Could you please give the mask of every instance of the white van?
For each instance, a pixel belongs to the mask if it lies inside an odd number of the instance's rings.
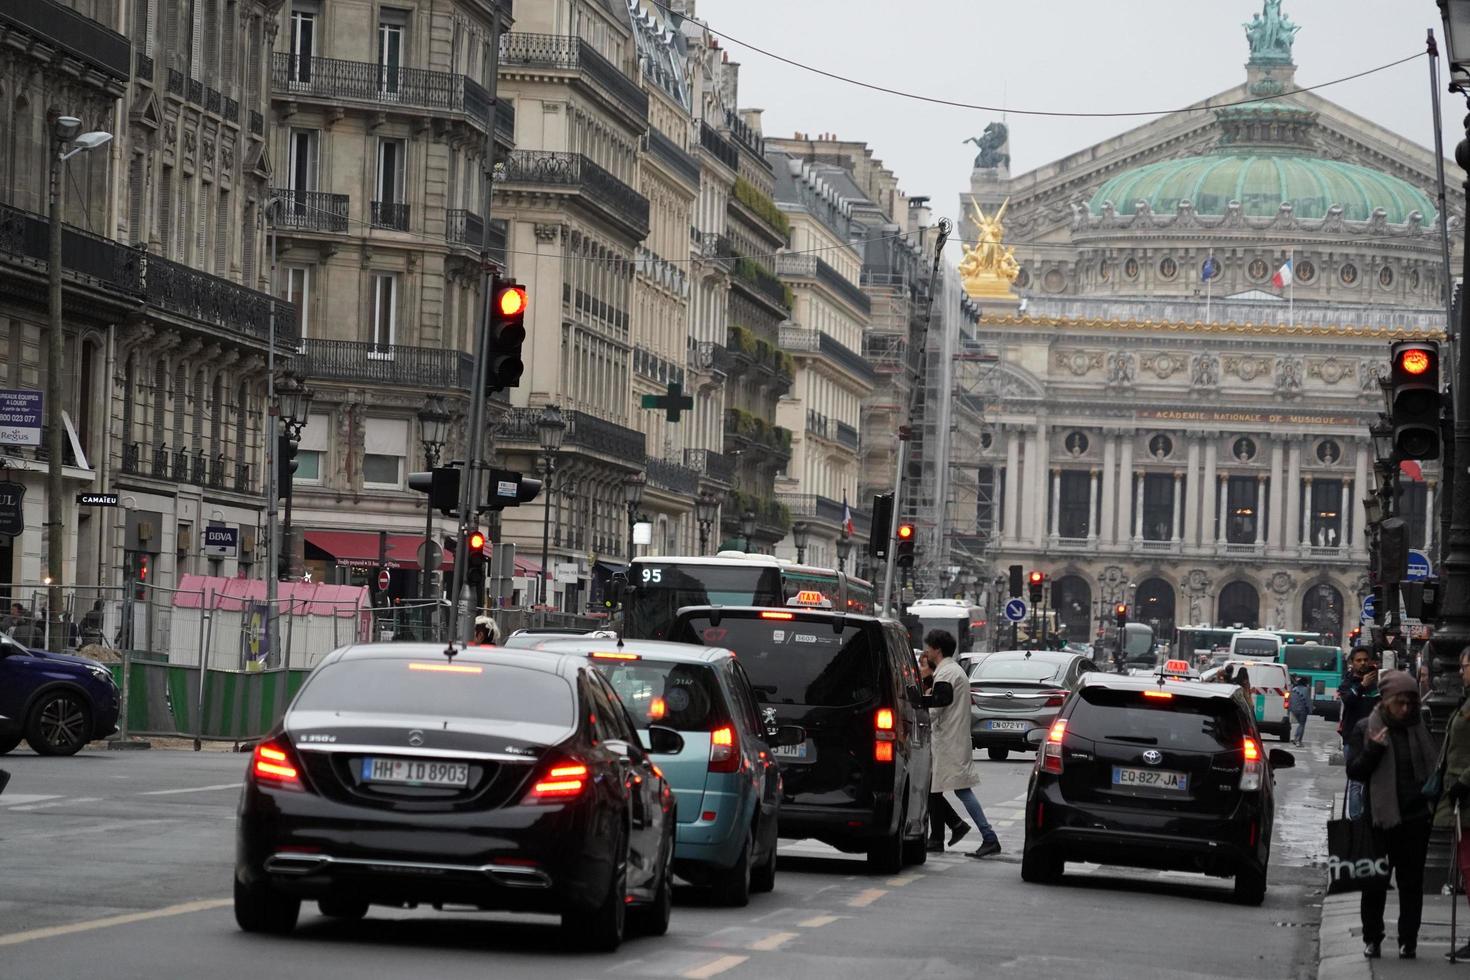
[[[1282,664],[1245,660],[1231,660],[1204,675],[1205,680],[1220,683],[1235,683],[1247,689],[1247,700],[1253,707],[1258,728],[1262,734],[1275,734],[1283,741],[1290,738],[1291,728],[1288,705],[1290,678],[1286,667]]]
[[[1270,632],[1255,630],[1244,630],[1233,635],[1229,650],[1229,660],[1249,660],[1275,662],[1280,661],[1280,654],[1284,644],[1279,636]]]

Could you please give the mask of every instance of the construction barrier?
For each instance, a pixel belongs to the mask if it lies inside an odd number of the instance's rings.
[[[124,662],[109,665],[120,688],[126,683],[123,699],[126,723],[123,731],[128,735],[191,738],[207,740],[247,741],[261,737],[276,723],[310,671],[306,669],[253,671],[205,669],[202,692],[199,666],[169,664],[124,654]]]

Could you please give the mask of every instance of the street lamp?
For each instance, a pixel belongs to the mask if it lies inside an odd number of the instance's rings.
[[[417,415],[421,428],[421,440],[427,469],[431,471],[438,466],[441,452],[447,440],[451,416],[446,407],[443,395],[429,395]],[[434,549],[433,512],[432,494],[426,496],[426,516],[424,556],[420,572],[420,599],[427,603],[430,597],[429,589],[431,576],[430,553]],[[425,605],[425,618],[429,615]]]
[[[1392,460],[1394,453],[1394,434],[1391,425],[1381,422],[1371,425],[1369,429],[1374,451],[1375,460],[1386,463]]]
[[[634,552],[634,527],[637,521],[637,512],[646,482],[646,477],[641,473],[635,473],[624,480],[625,501],[627,506],[628,520],[628,538],[627,557],[630,567]]]
[[[552,514],[552,497],[556,455],[560,449],[567,426],[558,407],[553,404],[545,407],[537,420],[536,425],[543,454],[546,481],[543,511],[543,544],[541,556],[542,574],[542,603],[550,605],[551,580],[549,570],[549,531]]]
[[[792,526],[792,536],[796,548],[798,564],[804,564],[806,550],[810,536],[810,526],[804,522],[795,522]]]
[[[748,510],[742,515],[741,522],[741,527],[744,539],[744,553],[751,553],[753,535],[756,528],[756,516],[753,511]]]
[[[44,411],[47,434],[47,543],[48,611],[58,630],[62,629],[64,547],[66,536],[63,532],[63,491],[64,435],[61,415],[64,402],[64,340],[62,278],[62,165],[73,156],[102,146],[112,139],[112,134],[99,131],[80,133],[81,120],[70,115],[52,118],[51,151],[48,155],[49,184],[48,327]]]
[[[838,558],[839,570],[845,573],[847,569],[847,563],[853,548],[853,542],[850,534],[844,529],[836,544],[836,550]]]
[[[712,494],[706,491],[699,494],[695,501],[695,514],[699,532],[699,552],[702,556],[707,553],[710,533],[717,516],[720,501]]]
[[[307,423],[314,391],[302,384],[298,378],[288,375],[277,390],[277,405],[281,431],[290,442],[299,441],[301,430]],[[292,535],[292,514],[293,495],[287,495],[283,526],[283,535],[286,551],[286,565],[288,572],[293,567],[295,552]]]

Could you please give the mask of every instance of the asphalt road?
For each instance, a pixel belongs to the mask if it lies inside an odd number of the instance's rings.
[[[261,976],[333,978],[426,975],[442,980],[498,974],[519,977],[773,978],[969,978],[981,973],[1042,980],[1058,977],[1178,978],[1316,976],[1316,943],[1325,819],[1343,770],[1327,766],[1332,734],[1319,718],[1297,768],[1278,775],[1278,816],[1269,895],[1260,909],[1232,905],[1229,880],[1073,864],[1059,886],[1027,885],[1019,877],[1021,805],[1032,758],[980,762],[981,798],[1006,850],[984,862],[950,852],[895,877],[868,875],[863,863],[811,842],[783,842],[776,891],[739,910],[709,907],[695,893],[679,891],[668,936],[630,940],[614,955],[569,953],[550,917],[373,910],[362,923],[327,921],[306,904],[297,932],[285,940],[245,935],[235,927],[229,899],[236,789],[247,757],[233,753],[174,751],[115,753],[89,750],[72,759],[45,759],[20,749],[0,761],[15,777],[0,799],[0,977],[11,980],[102,975],[112,980],[166,976],[253,980]]]

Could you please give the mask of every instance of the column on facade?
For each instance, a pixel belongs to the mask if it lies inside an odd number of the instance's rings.
[[[1422,548],[1429,554],[1434,537],[1434,532],[1437,521],[1435,510],[1435,481],[1426,481],[1425,514],[1425,530]],[[1346,509],[1348,500],[1348,493],[1346,483],[1344,483],[1343,504],[1343,521],[1345,534]]]
[[[1144,475],[1140,473],[1132,476],[1133,487],[1133,495],[1135,503],[1133,518],[1133,531],[1132,536],[1135,543],[1142,541],[1142,526],[1143,508],[1142,504]]]
[[[1087,536],[1089,543],[1096,543],[1099,535],[1100,514],[1101,506],[1102,475],[1100,470],[1092,469],[1089,475],[1089,515]]]
[[[1290,535],[1286,523],[1282,520],[1285,483],[1284,476],[1284,450],[1282,441],[1273,438],[1271,452],[1271,464],[1269,485],[1270,503],[1268,514],[1270,523],[1269,538],[1273,546],[1285,549],[1289,546]]]
[[[1117,484],[1116,453],[1116,434],[1104,432],[1103,467],[1101,477],[1101,530],[1100,537],[1103,543],[1110,543],[1116,540]]]
[[[1288,443],[1287,462],[1287,475],[1284,489],[1286,498],[1285,529],[1283,539],[1289,547],[1293,539],[1300,535],[1302,542],[1306,543],[1309,530],[1310,522],[1304,520],[1301,469],[1301,440],[1293,439]],[[1310,497],[1306,496],[1306,506],[1310,506]]]
[[[1022,502],[1023,525],[1022,536],[1029,542],[1038,546],[1044,542],[1045,510],[1048,498],[1044,487],[1047,471],[1048,454],[1046,450],[1047,435],[1045,423],[1038,421],[1035,429],[1028,434],[1025,483],[1026,490]]]
[[[1048,514],[1048,536],[1055,539],[1059,533],[1059,515],[1061,470],[1052,467],[1049,471],[1050,488],[1049,492],[1050,506]]]
[[[1265,517],[1266,475],[1262,474],[1257,477],[1258,484],[1255,504],[1256,516],[1256,531],[1255,546],[1263,546],[1265,539]]]
[[[1201,483],[1200,526],[1197,530],[1196,543],[1205,546],[1211,546],[1215,543],[1216,527],[1224,527],[1214,523],[1216,511],[1217,465],[1217,440],[1213,434],[1207,433],[1205,437],[1204,466],[1204,474]]]
[[[1340,497],[1339,522],[1339,537],[1335,543],[1339,546],[1346,545],[1347,518],[1351,489],[1348,479],[1344,478],[1340,485],[1341,492]],[[1432,519],[1433,489],[1433,483],[1429,483],[1427,489],[1427,509],[1426,513],[1430,515],[1430,519],[1426,521],[1425,550],[1429,548],[1434,523]]]
[[[1218,534],[1216,541],[1216,545],[1222,545],[1228,542],[1228,495],[1228,484],[1229,476],[1225,473],[1220,473],[1217,478],[1218,496],[1218,514],[1217,518]]]
[[[1312,488],[1313,478],[1309,475],[1302,479],[1302,484],[1300,492],[1304,500],[1304,514],[1301,522],[1300,537],[1300,546],[1305,548],[1315,543],[1311,538],[1311,528]]]
[[[1184,473],[1176,470],[1173,475],[1173,510],[1172,533],[1173,540],[1177,543],[1182,540],[1183,532],[1183,495]]]
[[[1345,541],[1356,555],[1366,555],[1367,546],[1366,537],[1360,530],[1364,524],[1364,520],[1358,518],[1361,506],[1361,500],[1367,493],[1367,475],[1369,444],[1364,440],[1355,442],[1356,455],[1353,480],[1352,507],[1351,513],[1355,519],[1345,522],[1344,529]]]
[[[1013,543],[1019,538],[1018,511],[1020,498],[1019,485],[1021,471],[1020,460],[1020,433],[1014,427],[1006,426],[1006,458],[1004,500],[1004,519],[1003,536],[1007,543]]]
[[[1187,542],[1192,545],[1197,541],[1201,516],[1199,486],[1200,446],[1197,434],[1188,433],[1189,440],[1186,469],[1186,479],[1188,496],[1184,498],[1184,518],[1182,531],[1176,524],[1176,538]]]
[[[1122,543],[1128,542],[1132,536],[1131,529],[1133,522],[1134,498],[1132,493],[1135,482],[1133,470],[1133,445],[1134,439],[1132,433],[1125,433],[1121,436],[1122,446],[1117,485],[1120,496],[1117,507],[1115,541]]]

